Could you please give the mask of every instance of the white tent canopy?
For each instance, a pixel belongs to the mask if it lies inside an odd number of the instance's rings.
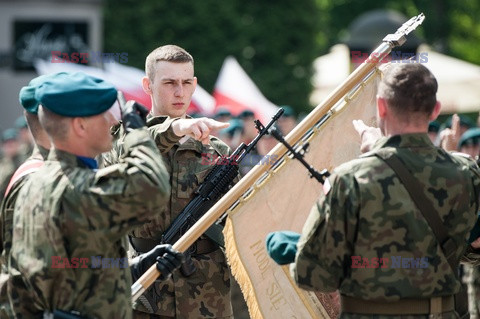
[[[420,61],[427,60],[424,64],[434,74],[437,79],[439,86],[437,97],[442,105],[442,114],[480,112],[480,66],[463,61],[434,51],[426,45],[421,45],[418,50],[426,58]],[[314,61],[314,67],[315,73],[313,79],[314,90],[311,96],[311,104],[318,104],[332,92],[348,75],[350,71],[350,52],[347,45],[339,44],[332,47],[330,53],[320,57]]]

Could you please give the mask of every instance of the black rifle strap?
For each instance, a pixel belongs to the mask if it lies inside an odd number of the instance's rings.
[[[406,189],[432,230],[437,240],[440,245],[441,249],[454,273],[457,274],[457,267],[455,257],[456,246],[452,239],[448,235],[447,229],[443,223],[439,215],[436,211],[431,201],[426,196],[418,181],[394,153],[386,149],[382,149],[375,153],[375,155],[386,162],[391,167]]]

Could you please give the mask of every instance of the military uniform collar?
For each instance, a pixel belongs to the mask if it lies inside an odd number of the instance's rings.
[[[56,161],[65,163],[69,166],[73,167],[77,167],[90,168],[78,158],[77,155],[61,150],[54,148],[52,148],[48,156],[47,160],[50,161]]]
[[[427,133],[412,133],[408,134],[396,135],[389,137],[382,137],[376,142],[372,148],[372,153],[382,148],[387,147],[404,148],[424,146],[427,147],[434,147],[434,146],[429,137]]]

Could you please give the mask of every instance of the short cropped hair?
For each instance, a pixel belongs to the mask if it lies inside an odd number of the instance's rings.
[[[192,56],[184,49],[178,46],[174,45],[165,45],[155,49],[147,56],[145,64],[145,71],[147,76],[152,83],[155,76],[155,67],[157,62],[161,61],[165,61],[177,63],[185,63],[190,62],[194,65],[194,60]]]
[[[37,114],[35,114],[28,112],[24,112],[25,118],[28,126],[33,137],[35,138],[40,135],[43,131],[43,127],[41,125]]]
[[[40,123],[52,140],[58,140],[62,141],[66,140],[69,129],[70,123],[70,118],[62,116],[52,112],[45,108],[40,105],[38,111],[38,116]]]
[[[437,101],[436,96],[438,85],[436,80],[432,73],[424,66],[418,63],[394,63],[385,72],[378,88],[378,96],[385,99],[388,105],[395,113],[399,115],[403,114],[422,113],[429,116],[433,111]]]

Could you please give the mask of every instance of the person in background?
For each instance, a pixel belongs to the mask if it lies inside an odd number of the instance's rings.
[[[31,156],[25,160],[15,172],[9,182],[4,199],[1,204],[0,211],[0,253],[1,251],[0,264],[1,269],[0,276],[0,318],[13,317],[14,315],[10,308],[10,303],[14,304],[16,308],[21,301],[17,296],[12,296],[10,302],[7,297],[7,287],[9,279],[7,265],[9,255],[12,242],[13,214],[14,207],[20,190],[23,186],[29,176],[40,168],[47,157],[50,147],[50,141],[47,134],[40,124],[38,117],[38,102],[35,98],[35,89],[45,80],[50,76],[40,76],[30,81],[29,85],[22,88],[19,94],[19,101],[24,109],[24,117],[19,118],[20,120],[25,119],[29,131],[34,141],[34,147]]]
[[[295,114],[295,113],[292,107],[287,105],[282,105],[284,106],[279,106],[284,109],[284,111],[283,115],[279,118],[277,122],[277,126],[281,133],[285,136],[293,130],[297,124],[297,120]]]
[[[22,115],[15,120],[15,127],[18,131],[18,140],[21,146],[19,152],[22,159],[22,162],[26,160],[32,153],[34,146],[33,138],[29,129],[25,115]]]
[[[254,119],[255,121],[255,116],[253,112],[249,110],[243,110],[237,117],[237,119],[242,120],[244,124],[243,134],[242,138],[242,142],[246,144],[250,143],[256,136],[258,132],[255,126]]]
[[[18,132],[16,128],[10,128],[3,131],[2,136],[2,150],[3,156],[0,162],[0,198],[3,198],[9,182],[13,174],[18,167],[22,161],[20,152],[21,148],[21,145],[18,139]]]
[[[429,123],[428,130],[428,134],[430,139],[435,146],[439,146],[439,142],[438,135],[440,128],[440,124],[437,122],[439,121],[434,120]]]

